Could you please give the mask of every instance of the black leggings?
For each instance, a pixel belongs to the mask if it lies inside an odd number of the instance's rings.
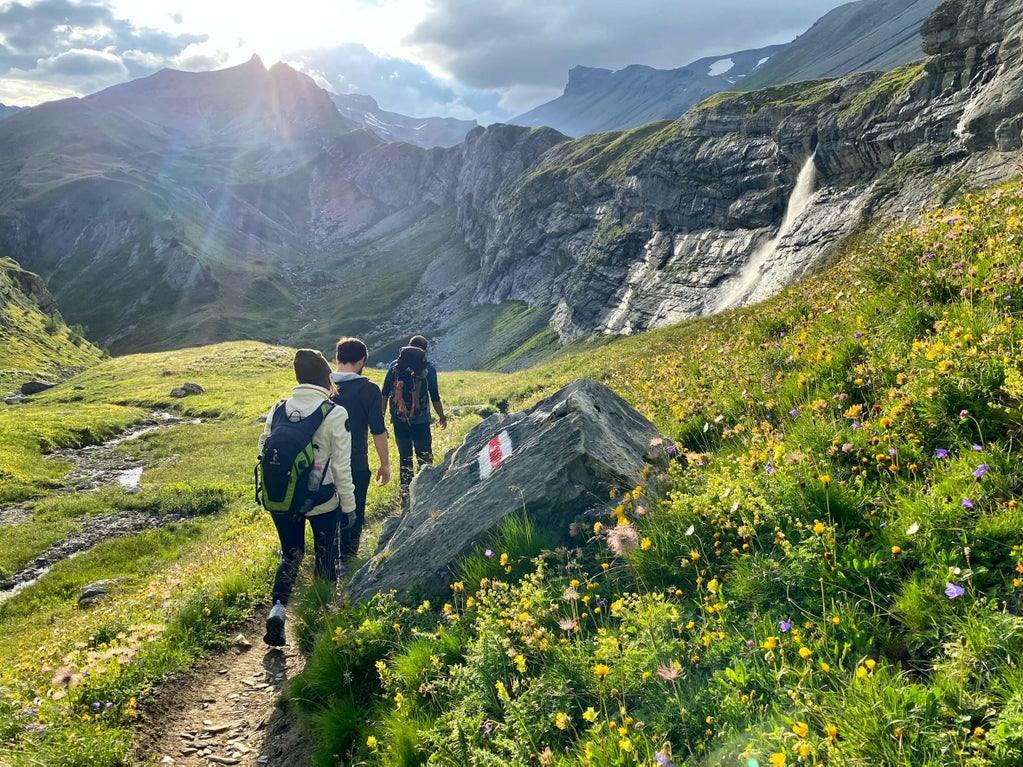
[[[270,513],[281,543],[282,557],[275,576],[271,600],[287,606],[305,551],[305,523],[307,518],[313,531],[315,561],[314,566],[314,577],[326,579],[329,583],[336,583],[339,552],[339,531],[341,512],[339,507],[330,512],[304,517],[288,513]]]

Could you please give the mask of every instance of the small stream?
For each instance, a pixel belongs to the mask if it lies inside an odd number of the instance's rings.
[[[200,423],[200,419],[184,419],[164,411],[154,411],[150,417],[115,437],[100,444],[56,451],[45,457],[49,460],[62,460],[71,463],[71,468],[63,479],[64,484],[55,493],[89,492],[117,483],[127,492],[140,492],[144,465],[116,447],[122,443],[158,429],[184,424]],[[8,579],[0,580],[0,604],[36,581],[59,561],[71,558],[105,540],[163,526],[186,519],[183,515],[155,515],[140,511],[83,517],[73,520],[80,528],[33,559],[28,565]],[[31,509],[18,505],[0,506],[0,524],[4,527],[22,524],[31,518]]]

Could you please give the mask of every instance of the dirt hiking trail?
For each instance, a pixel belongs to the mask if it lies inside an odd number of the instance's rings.
[[[180,767],[212,767],[222,765],[237,765],[241,767],[301,767],[309,764],[309,745],[291,724],[288,714],[276,706],[276,700],[289,679],[301,672],[305,660],[287,623],[286,632],[289,644],[282,648],[269,648],[263,643],[264,623],[262,615],[257,615],[241,627],[227,649],[207,657],[194,669],[163,683],[154,695],[140,706],[140,733],[139,764],[170,765]]]

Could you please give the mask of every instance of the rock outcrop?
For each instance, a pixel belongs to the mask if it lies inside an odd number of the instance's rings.
[[[666,443],[653,425],[604,384],[580,378],[527,411],[489,417],[469,432],[461,446],[449,453],[438,467],[425,467],[412,482],[410,507],[381,549],[353,575],[344,592],[356,603],[392,589],[403,594],[414,588],[426,595],[442,594],[447,585],[440,573],[451,570],[459,559],[487,541],[507,515],[525,512],[536,527],[568,542],[569,523],[584,511],[607,506],[610,488],[632,488],[641,482],[645,462],[664,459]]]

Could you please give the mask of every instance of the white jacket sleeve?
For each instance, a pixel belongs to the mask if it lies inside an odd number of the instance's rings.
[[[334,407],[323,424],[329,427],[331,438],[330,461],[330,471],[342,511],[346,513],[354,512],[356,507],[351,470],[351,436],[348,426],[348,414],[344,407],[339,405]]]

